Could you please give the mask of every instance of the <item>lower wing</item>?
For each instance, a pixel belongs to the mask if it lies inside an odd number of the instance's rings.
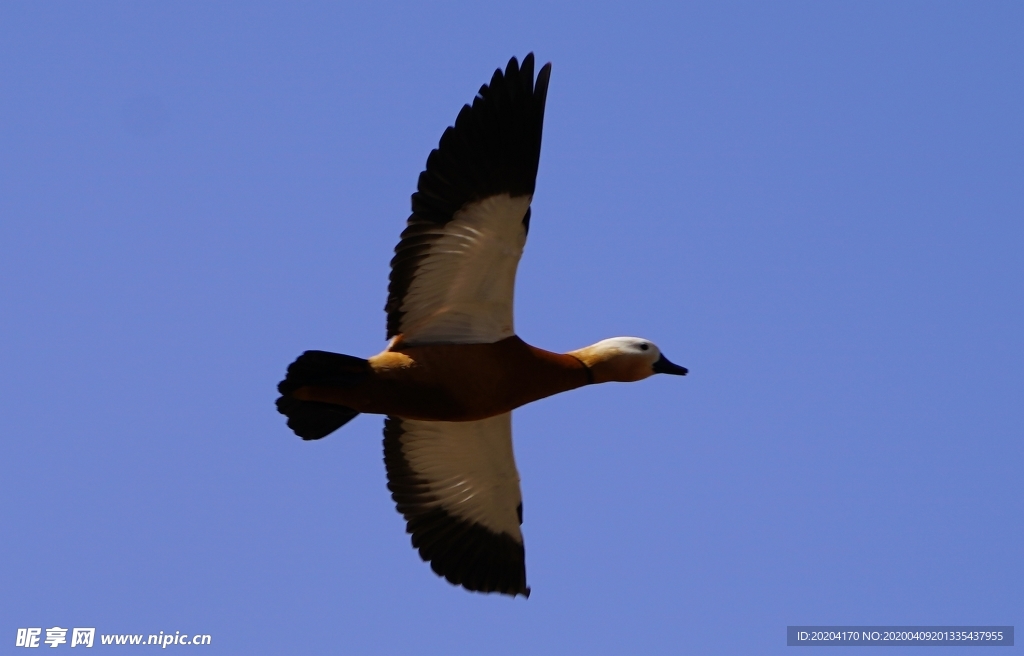
[[[469,590],[529,596],[530,590],[526,584],[524,544],[521,531],[522,507],[519,479],[513,455],[511,432],[511,412],[479,421],[463,422],[431,422],[388,417],[384,429],[384,456],[390,488],[398,509],[405,517],[413,545],[438,575]]]

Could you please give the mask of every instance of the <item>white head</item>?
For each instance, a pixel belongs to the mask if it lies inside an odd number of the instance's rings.
[[[688,370],[672,363],[662,355],[659,348],[650,340],[634,337],[617,337],[603,340],[597,343],[570,353],[582,361],[591,369],[595,382],[631,382],[641,380],[657,373],[680,375],[686,375]]]

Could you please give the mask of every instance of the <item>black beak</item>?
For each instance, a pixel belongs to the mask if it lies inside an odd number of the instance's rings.
[[[677,375],[685,375],[689,372],[686,368],[675,364],[671,362],[662,354],[661,356],[653,365],[653,371],[657,373]]]

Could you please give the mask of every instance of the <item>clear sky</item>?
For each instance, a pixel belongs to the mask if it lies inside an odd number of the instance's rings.
[[[1024,624],[1024,383],[1024,8],[1018,2],[807,2],[795,3],[369,3],[7,2],[0,8],[0,653],[13,652],[17,627],[96,627],[98,633],[209,633],[208,654],[762,654],[785,653],[785,628],[795,624]],[[529,600],[466,593],[437,578],[414,552],[385,486],[380,417],[364,415],[317,444],[296,439],[274,409],[275,386],[296,354],[313,347],[367,357],[383,348],[388,264],[426,155],[494,68],[530,51],[553,67],[530,237],[517,279],[516,330],[527,342],[561,352],[619,334],[651,338],[691,375],[577,390],[515,411],[515,447],[523,487]]]

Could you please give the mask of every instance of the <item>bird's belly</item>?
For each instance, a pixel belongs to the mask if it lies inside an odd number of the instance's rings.
[[[367,398],[363,412],[391,415],[411,419],[430,421],[475,421],[508,412],[518,405],[504,385],[492,380],[481,380],[477,377],[462,375],[443,381],[385,381]]]

